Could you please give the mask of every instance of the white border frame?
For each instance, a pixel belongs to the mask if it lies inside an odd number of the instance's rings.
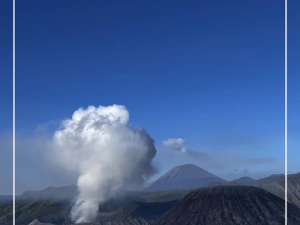
[[[285,225],[289,225],[287,223],[287,192],[287,0],[285,0]],[[15,225],[15,0],[13,0],[13,225]]]

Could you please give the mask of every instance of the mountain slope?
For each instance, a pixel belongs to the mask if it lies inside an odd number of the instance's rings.
[[[42,190],[34,191],[27,191],[25,192],[20,196],[17,198],[25,200],[32,199],[42,199],[47,200],[45,199],[52,200],[66,200],[73,199],[77,194],[77,186],[75,185],[69,185],[71,186],[53,187],[49,187]]]
[[[184,165],[175,167],[144,189],[144,191],[156,191],[160,190],[179,189],[188,189],[200,187],[207,183],[212,182],[224,181],[224,180],[209,172],[201,168],[191,164]]]
[[[268,177],[276,177],[281,176],[285,176],[285,174],[273,174]]]
[[[250,177],[241,177],[241,178],[233,180],[230,182],[238,183],[253,182],[257,181],[256,180]]]
[[[284,199],[285,193],[285,176],[273,176],[265,178],[264,178],[251,183],[246,183],[246,184],[251,186],[260,187]],[[292,174],[288,175],[288,180],[287,178],[288,186],[288,200],[293,204],[300,208],[300,173],[296,173],[298,174]]]
[[[208,187],[197,189],[189,194],[156,222],[153,224],[158,225],[202,225],[241,225],[239,224],[248,225],[280,225],[284,224],[284,209],[285,205],[284,200],[260,188],[245,186],[217,186],[213,187]],[[291,204],[288,204],[289,213],[288,214],[289,225],[295,225],[300,224],[300,209]]]
[[[264,189],[273,194],[283,199],[285,198],[285,176],[283,175],[271,175],[273,176],[266,177],[253,182],[239,182],[238,184],[249,186],[259,187]],[[291,174],[287,176],[289,178],[287,179],[288,185],[288,201],[300,208],[300,173],[296,173],[298,174]],[[236,185],[237,183],[233,182],[214,182],[208,183],[204,186],[209,187],[210,187],[222,185]]]

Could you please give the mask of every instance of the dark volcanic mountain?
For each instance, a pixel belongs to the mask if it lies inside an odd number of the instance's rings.
[[[144,191],[155,191],[159,190],[180,189],[189,189],[194,188],[201,187],[210,182],[223,182],[226,181],[213,174],[201,168],[191,164],[187,164],[185,165],[177,166],[162,176],[157,180],[144,189]]]
[[[285,220],[284,215],[285,204],[284,200],[260,188],[245,186],[217,186],[213,187],[207,187],[198,189],[190,193],[186,197],[170,210],[155,223],[155,225],[237,225],[283,225]],[[288,217],[289,225],[295,225],[300,224],[300,209],[291,204],[288,204]]]
[[[236,179],[230,182],[238,183],[253,182],[256,180],[250,177],[242,177],[238,179]]]

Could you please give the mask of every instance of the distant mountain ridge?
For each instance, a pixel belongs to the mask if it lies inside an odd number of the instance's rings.
[[[285,195],[285,177],[284,175],[281,175],[277,176],[271,176],[266,178],[260,179],[252,183],[248,183],[247,185],[249,185],[263,188],[264,189],[284,199]],[[288,201],[300,208],[300,173],[295,173],[297,174],[289,174],[287,177],[287,182],[288,188],[287,186],[288,194]]]
[[[249,177],[243,177],[229,182],[201,168],[191,164],[188,164],[180,166],[176,166],[147,187],[140,191],[123,191],[122,195],[127,195],[139,197],[144,197],[148,195],[147,193],[152,192],[154,193],[154,199],[158,200],[159,191],[166,191],[161,194],[168,197],[165,199],[173,200],[177,199],[185,193],[189,193],[193,189],[204,186],[231,185],[238,184],[261,187],[282,198],[284,197],[284,174],[274,174],[263,179],[255,180]],[[34,191],[25,191],[22,195],[16,196],[16,200],[36,199],[65,200],[72,200],[77,194],[77,185],[68,185],[70,186],[54,187],[49,187],[42,190]],[[288,175],[289,193],[288,198],[289,196],[290,201],[300,207],[300,172],[297,176],[292,174]],[[0,196],[0,205],[12,201],[12,196]],[[178,195],[173,191],[177,190]]]
[[[140,201],[125,201],[121,204],[114,205],[114,201],[103,207],[107,209],[100,209],[96,219],[93,223],[83,223],[86,225],[176,225],[238,225],[243,224],[247,225],[258,224],[279,225],[284,224],[284,200],[260,188],[248,186],[235,185],[227,186],[222,186],[200,188],[193,191],[188,194],[180,201],[155,202],[152,203]],[[42,200],[34,200],[31,202],[23,202],[17,203],[16,225],[21,225],[70,225],[74,223],[68,218],[72,206],[67,201],[54,202]],[[300,209],[288,202],[288,219],[289,225],[295,225],[300,223]],[[11,225],[10,220],[0,224],[7,225]],[[111,208],[111,203],[115,206]]]
[[[281,176],[285,176],[285,174],[273,174],[268,177],[276,177]]]
[[[229,182],[222,180],[206,184],[207,187],[174,189],[146,192],[148,191],[122,191],[114,198],[109,200],[100,206],[96,223],[92,224],[103,225],[193,225],[214,225],[221,224],[225,225],[252,224],[266,224],[273,225],[282,224],[282,202],[284,198],[284,192],[285,176],[280,175],[278,176],[272,176],[250,182],[242,182],[250,179],[243,177],[237,180],[239,182]],[[72,207],[74,198],[77,193],[77,186],[75,185],[60,187],[51,187],[38,191],[27,191],[16,198],[16,225],[27,225],[31,222],[35,225],[69,225],[73,223],[69,218],[69,214]],[[300,173],[288,175],[288,196],[290,213],[289,225],[299,224],[300,192]],[[212,178],[218,177],[196,166],[190,164],[172,168],[162,180],[170,183],[179,180],[183,183],[187,182],[180,179],[182,177],[197,181],[199,177],[213,176]],[[2,196],[4,204],[0,204],[0,225],[11,225],[12,221],[12,204],[9,196]],[[195,192],[196,189],[198,194],[194,195],[186,201],[186,197]],[[213,221],[214,215],[218,215],[219,221]],[[200,204],[198,197],[206,200]],[[258,205],[255,205],[253,199],[258,199]],[[199,212],[194,210],[200,207],[202,212]],[[244,208],[245,205],[253,208],[250,209]],[[261,219],[256,215],[262,215]],[[191,223],[184,223],[189,220]],[[277,200],[279,196],[281,200]],[[235,210],[238,208],[242,210]],[[190,221],[191,218],[195,219]]]
[[[256,180],[250,177],[245,176],[247,177],[242,177],[238,179],[233,180],[230,182],[239,183],[252,182],[256,181]]]
[[[142,191],[157,191],[161,190],[180,189],[188,189],[201,187],[210,182],[225,182],[225,180],[199,167],[192,164],[184,164],[186,165],[177,166],[172,169],[151,184]]]
[[[279,197],[283,199],[285,198],[285,176],[283,175],[274,175],[276,176],[271,176],[254,181],[250,182],[242,182],[238,183],[238,184],[242,185],[258,187],[262,188]],[[300,208],[300,173],[295,173],[297,174],[290,174],[287,176],[288,192],[288,201]],[[210,182],[205,185],[205,186],[210,187],[222,185],[233,186],[231,185],[236,185],[237,183],[233,182]]]
[[[18,197],[20,199],[43,199],[62,200],[66,200],[74,198],[77,194],[77,186],[75,185],[68,185],[70,186],[53,187],[49,187],[42,190],[34,191],[27,191]]]
[[[260,179],[255,181],[251,181],[247,178],[242,178],[229,182],[226,181],[196,166],[189,164],[185,165],[179,166],[172,169],[159,179],[143,190],[141,191],[124,191],[118,195],[136,197],[150,202],[157,201],[169,201],[176,200],[181,198],[194,189],[203,186],[233,185],[237,184],[251,186],[260,187],[284,199],[284,194],[285,176],[281,174],[274,174],[268,177]],[[62,200],[74,200],[77,194],[77,185],[68,185],[70,186],[56,187],[49,187],[45,189],[37,191],[25,191],[21,196],[16,196],[16,200],[32,200],[32,199],[61,201]],[[288,175],[288,200],[293,204],[300,208],[300,173]],[[8,195],[0,195],[0,206],[12,201],[12,196]],[[210,176],[212,177],[196,179],[199,177],[199,173],[189,173],[191,167],[193,171],[200,171],[200,176]],[[183,176],[188,178],[187,180],[181,179],[177,179]]]

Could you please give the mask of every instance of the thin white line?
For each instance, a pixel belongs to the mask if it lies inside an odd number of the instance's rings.
[[[15,0],[13,0],[13,225],[15,225]]]
[[[285,225],[289,224],[287,222],[287,191],[288,193],[287,186],[287,147],[287,0],[285,0]]]

